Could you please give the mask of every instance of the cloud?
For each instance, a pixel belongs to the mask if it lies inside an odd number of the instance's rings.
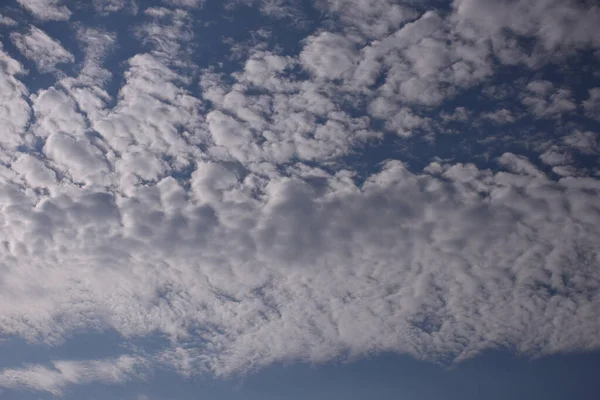
[[[600,153],[600,143],[598,139],[598,134],[593,132],[588,131],[584,132],[579,131],[575,131],[575,132],[564,137],[563,138],[563,142],[570,147],[575,149],[585,154],[595,154]]]
[[[318,77],[332,79],[339,78],[344,74],[353,69],[357,55],[354,44],[347,37],[326,32],[322,32],[316,36],[309,38],[300,56],[303,65]]]
[[[504,109],[499,109],[492,112],[487,112],[482,115],[483,118],[490,120],[498,124],[508,124],[513,122],[517,119],[510,110],[503,108]]]
[[[143,377],[142,371],[172,369],[186,376],[205,374],[225,376],[284,361],[325,362],[385,352],[403,353],[434,362],[458,362],[490,349],[509,349],[532,356],[600,348],[599,296],[600,188],[594,156],[600,152],[596,124],[596,89],[582,90],[567,67],[534,72],[532,68],[599,45],[590,27],[597,8],[577,2],[512,2],[500,9],[497,2],[454,1],[448,10],[427,10],[426,5],[400,6],[393,1],[319,0],[313,4],[321,22],[315,29],[290,22],[291,45],[275,30],[242,44],[233,41],[234,59],[226,48],[217,63],[203,45],[215,35],[197,16],[201,1],[169,1],[144,6],[133,19],[133,2],[95,1],[98,14],[128,13],[130,38],[107,21],[103,28],[86,26],[79,14],[73,16],[68,35],[53,38],[36,26],[10,35],[15,47],[38,68],[28,72],[8,48],[0,48],[0,260],[0,336],[55,346],[85,332],[111,332],[132,351],[117,358],[24,365],[18,360],[0,372],[0,386],[61,393],[70,385],[97,383],[114,384]],[[266,15],[256,19],[287,27],[286,19],[305,14],[293,2],[245,2]],[[47,16],[71,14],[60,2],[27,2],[29,9]],[[149,337],[166,339],[150,349],[142,344]],[[63,48],[68,43],[80,46],[81,53]],[[66,62],[74,65],[59,74],[57,68]],[[55,72],[34,84],[39,73]],[[543,79],[561,72],[566,79]],[[232,3],[225,16],[236,18]]]
[[[71,15],[71,11],[65,6],[61,0],[17,0],[20,5],[25,8],[37,18],[41,20],[60,21],[69,19]]]
[[[589,90],[589,95],[588,99],[583,102],[583,106],[587,117],[597,120],[600,120],[600,88],[593,88]]]
[[[0,25],[10,26],[14,26],[17,24],[15,20],[9,17],[0,14]]]
[[[540,159],[545,163],[552,166],[568,164],[572,161],[569,153],[562,152],[560,149],[550,149],[540,155]]]
[[[76,109],[76,103],[63,91],[53,87],[41,91],[37,94],[30,95],[33,110],[36,119],[32,129],[36,136],[45,138],[55,133],[63,134],[64,133],[77,137],[83,135],[86,128],[86,123],[84,118]]]
[[[315,2],[317,6],[328,14],[338,17],[341,22],[350,26],[355,26],[364,34],[369,37],[381,37],[400,27],[401,24],[415,17],[417,13],[409,7],[404,6],[392,1],[384,0],[321,0]]]
[[[16,369],[5,369],[0,374],[0,386],[11,388],[22,386],[39,391],[45,391],[57,396],[61,395],[64,388],[69,385],[97,382],[112,384],[120,383],[136,375],[136,370],[140,365],[140,360],[133,357],[124,356],[116,359],[85,361],[54,361],[50,367],[39,365],[30,365]]]
[[[138,6],[134,0],[93,0],[92,3],[94,8],[96,12],[103,16],[113,13],[124,11],[135,15],[138,11]]]
[[[26,154],[22,154],[12,165],[13,170],[19,174],[26,182],[30,187],[39,188],[49,188],[53,186],[57,183],[56,174],[53,170],[49,169],[42,161],[33,156]]]
[[[15,33],[11,34],[11,38],[14,43],[22,54],[34,62],[38,70],[43,73],[54,72],[57,64],[66,63],[72,63],[74,59],[73,55],[68,51],[57,41],[49,36],[43,31],[31,25],[29,32],[25,34],[19,33]]]
[[[4,133],[0,137],[0,142],[5,149],[14,149],[25,143],[24,134],[24,130],[29,120],[31,111],[26,99],[29,93],[27,88],[18,77],[26,75],[26,71],[21,64],[4,51],[3,47],[0,45],[0,88],[0,101],[3,105],[0,108],[0,122]]]
[[[523,104],[530,108],[530,110],[536,117],[560,117],[576,109],[576,105],[573,101],[571,92],[567,89],[558,89],[554,88],[552,83],[548,81],[533,81],[528,84],[522,99]]]
[[[599,282],[594,270],[600,215],[594,207],[600,190],[597,181],[586,178],[570,178],[553,182],[524,158],[505,153],[499,161],[508,169],[494,173],[471,165],[431,164],[427,172],[411,173],[400,163],[392,160],[359,187],[341,173],[335,176],[308,168],[289,177],[274,177],[267,182],[252,174],[243,178],[219,164],[198,164],[191,180],[193,196],[188,196],[174,180],[138,189],[128,197],[74,188],[32,205],[4,189],[3,212],[8,221],[17,219],[28,223],[8,226],[3,232],[7,262],[5,296],[2,308],[4,333],[24,334],[35,326],[41,336],[55,335],[58,323],[68,331],[71,323],[86,326],[93,315],[126,336],[163,332],[185,343],[192,331],[206,344],[186,347],[192,368],[225,374],[288,359],[323,361],[348,353],[357,356],[380,351],[398,351],[433,361],[449,356],[455,359],[468,358],[486,349],[507,346],[535,355],[597,347],[597,319],[591,318],[600,301],[593,290]],[[43,287],[43,303],[32,301],[29,293]],[[23,281],[22,261],[28,263],[31,274]]]
[[[600,14],[600,8],[595,5],[572,0],[560,2],[549,0],[541,0],[533,2],[522,0],[511,2],[508,6],[493,0],[480,1],[470,0],[456,0],[452,2],[453,12],[452,19],[456,22],[458,31],[469,38],[489,38],[500,61],[507,64],[515,64],[536,65],[551,57],[562,58],[578,49],[597,48],[600,43],[595,32],[594,22]],[[534,38],[533,47],[529,52],[519,44],[519,38]]]
[[[308,21],[306,21],[306,15],[302,12],[301,2],[294,0],[228,0],[226,3],[226,8],[230,9],[234,9],[240,5],[244,5],[249,7],[256,6],[261,13],[275,19],[287,19],[297,26],[301,26]]]

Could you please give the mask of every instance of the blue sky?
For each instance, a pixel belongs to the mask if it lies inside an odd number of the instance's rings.
[[[528,399],[597,398],[600,339],[600,51],[600,7],[589,1],[405,0],[162,0],[152,1],[118,0],[5,0],[0,8],[0,398],[16,399],[155,400],[205,398],[255,399],[284,398]]]
[[[220,380],[208,378],[183,378],[172,371],[160,371],[144,381],[133,381],[118,385],[103,385],[95,384],[70,388],[61,398],[86,400],[101,399],[119,399],[128,400],[151,399],[196,399],[267,400],[284,398],[293,400],[314,399],[361,399],[372,397],[379,399],[435,400],[442,399],[479,399],[502,400],[507,398],[522,399],[564,399],[572,396],[582,399],[595,399],[600,388],[597,377],[600,358],[597,353],[588,354],[551,356],[538,360],[516,358],[504,352],[491,352],[451,368],[442,368],[436,365],[397,355],[381,355],[349,363],[311,366],[305,364],[273,365],[251,375]],[[7,400],[20,399],[51,399],[51,395],[25,391],[7,390],[2,394]]]

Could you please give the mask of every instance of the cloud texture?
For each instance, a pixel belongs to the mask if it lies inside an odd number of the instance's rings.
[[[169,1],[151,6],[100,0],[87,8],[58,1],[20,0],[4,14],[2,28],[0,59],[0,335],[6,342],[18,338],[52,347],[67,345],[77,334],[115,332],[127,350],[123,355],[87,360],[49,360],[47,364],[16,363],[0,372],[0,387],[33,389],[58,394],[73,384],[115,384],[169,368],[185,375],[242,373],[280,361],[324,362],[395,351],[433,362],[458,362],[490,349],[505,348],[531,356],[600,349],[600,282],[599,77],[592,72],[598,64],[598,6],[580,1],[455,1],[442,7],[382,0],[318,0],[306,7],[299,2],[263,1],[228,3],[220,12],[233,18],[248,10],[277,27],[283,21],[298,39],[294,44],[273,42],[270,26],[251,28],[253,40],[238,43],[213,62],[207,47],[224,45],[216,38],[205,39],[222,14],[202,16],[212,5],[196,1]],[[133,26],[90,25],[83,16],[90,12],[107,17],[130,14]],[[139,344],[151,336],[165,339],[159,347]],[[49,23],[62,25],[69,32],[60,37]],[[519,71],[516,81],[505,78],[510,71]],[[582,82],[575,64],[588,73]]]

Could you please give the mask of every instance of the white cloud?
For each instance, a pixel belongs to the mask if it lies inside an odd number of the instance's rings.
[[[583,106],[587,117],[600,121],[600,88],[590,88],[589,91],[589,97],[583,102]]]
[[[440,118],[441,117],[443,121],[467,121],[470,116],[471,112],[467,109],[464,107],[458,107],[454,109],[452,113],[448,113],[444,112],[440,114]]]
[[[487,112],[482,114],[483,118],[490,120],[498,124],[508,124],[513,122],[517,119],[510,110],[503,108],[491,112]]]
[[[454,0],[452,20],[457,24],[457,30],[466,37],[474,39],[489,39],[500,61],[507,64],[538,65],[550,57],[564,57],[577,49],[596,48],[600,45],[600,41],[595,33],[595,22],[600,16],[600,8],[594,4],[570,0],[558,2],[553,0],[541,0],[535,1],[519,0],[506,4],[491,0],[480,1],[476,0]],[[534,39],[533,49],[528,50],[520,45],[516,39],[518,36]]]
[[[553,166],[568,164],[572,161],[572,157],[569,153],[561,151],[560,149],[551,148],[540,155],[540,159],[546,164]]]
[[[56,40],[47,35],[43,30],[31,25],[29,32],[25,34],[17,33],[11,34],[11,38],[21,53],[32,61],[40,72],[52,72],[56,70],[56,65],[63,63],[72,63],[74,59],[73,55],[68,51]]]
[[[31,365],[16,369],[5,369],[0,374],[0,386],[11,388],[18,387],[24,387],[40,391],[45,391],[57,396],[61,395],[63,390],[67,385],[99,382],[110,384],[120,383],[132,377],[137,375],[136,371],[140,366],[141,360],[133,357],[123,356],[116,359],[81,361],[54,361],[51,366]]]
[[[52,87],[35,94],[31,95],[32,106],[36,120],[32,130],[36,136],[43,137],[47,137],[54,133],[66,133],[76,137],[83,136],[86,126],[85,118],[77,111],[75,102],[63,91]]]
[[[66,77],[60,80],[58,86],[64,89],[76,103],[78,108],[87,118],[92,125],[107,115],[106,105],[111,99],[105,88],[114,74],[103,65],[106,56],[112,51],[116,44],[116,35],[109,32],[91,28],[87,28],[80,25],[77,29],[77,35],[85,54],[78,76],[74,77]]]
[[[183,9],[171,9],[163,7],[149,7],[143,11],[148,16],[154,18],[154,22],[143,25],[136,28],[136,33],[139,39],[144,43],[150,44],[154,47],[156,51],[173,56],[177,55],[181,51],[186,52],[185,46],[189,46],[193,37],[193,33],[190,24],[190,15],[188,11]],[[185,42],[184,49],[181,49],[181,44]]]
[[[489,49],[487,43],[480,41],[466,41],[455,34],[444,20],[437,12],[428,11],[413,21],[406,24],[396,31],[376,41],[372,42],[361,50],[363,57],[359,62],[355,81],[347,83],[351,86],[372,86],[378,76],[384,78],[384,84],[377,89],[380,95],[393,100],[417,105],[436,106],[446,99],[454,96],[461,90],[473,86],[492,73],[492,66],[489,59]]]
[[[77,139],[62,133],[53,133],[47,139],[43,151],[45,155],[57,163],[60,168],[71,177],[74,182],[93,184],[91,183],[107,184],[107,179],[108,168],[102,152],[87,140],[83,138]]]
[[[570,147],[575,149],[585,154],[595,154],[600,153],[600,141],[598,138],[598,133],[587,131],[584,132],[580,131],[576,131],[564,137],[563,138],[563,142]]]
[[[305,68],[312,72],[319,78],[336,79],[351,71],[355,67],[357,56],[355,45],[348,37],[328,32],[322,32],[317,35],[306,39],[307,43],[300,55],[300,59]]]
[[[571,90],[563,88],[554,88],[554,85],[549,81],[533,81],[528,83],[522,97],[522,103],[527,106],[536,117],[545,118],[553,117],[558,118],[564,115],[572,112],[576,109],[576,105],[573,100]]]
[[[596,180],[575,177],[553,183],[523,157],[505,154],[500,160],[509,170],[495,173],[466,164],[439,165],[428,173],[410,173],[400,162],[389,162],[359,188],[343,174],[333,176],[317,169],[298,169],[288,177],[240,176],[224,164],[198,164],[191,180],[193,197],[189,197],[173,179],[131,191],[127,197],[74,188],[30,206],[4,185],[3,212],[7,221],[28,221],[24,226],[8,222],[3,232],[7,264],[2,312],[4,331],[21,335],[35,327],[42,338],[101,321],[126,336],[162,332],[183,342],[194,331],[208,344],[186,348],[190,368],[223,374],[287,359],[323,361],[348,351],[355,356],[377,351],[399,351],[432,361],[446,355],[461,359],[495,346],[514,346],[521,351],[540,354],[598,347],[596,311],[600,299],[590,290],[600,282],[593,271],[600,216],[594,208],[600,189]],[[43,288],[43,306],[29,296],[36,288]],[[23,262],[30,272],[24,281]]]
[[[117,12],[122,10],[125,6],[128,0],[93,0],[92,3],[96,12],[100,13],[101,15],[105,15],[113,12]]]
[[[10,26],[14,26],[17,24],[15,20],[11,18],[4,15],[0,14],[0,25]]]
[[[193,8],[198,7],[204,4],[205,0],[163,0],[163,3],[174,6]]]
[[[226,7],[232,9],[240,5],[244,5],[250,7],[256,5],[262,14],[278,19],[287,19],[296,25],[302,25],[306,18],[301,9],[300,2],[297,0],[228,0],[226,3]]]
[[[40,160],[28,154],[22,154],[12,165],[13,170],[23,177],[29,186],[34,187],[41,187],[48,188],[56,184],[56,173],[50,169]]]
[[[14,149],[25,143],[24,134],[24,130],[29,120],[31,111],[29,105],[26,100],[28,93],[26,86],[20,81],[19,76],[24,75],[26,71],[20,63],[6,53],[1,45],[0,48],[0,104],[0,124],[2,132],[0,135],[0,142],[2,146],[8,149]]]
[[[477,128],[482,118],[504,126],[477,137],[478,143],[509,137],[520,101],[536,119],[561,117],[576,111],[572,88],[541,80],[532,80],[516,95],[500,83],[484,93],[494,95],[473,105],[457,96],[487,81],[499,63],[535,65],[550,55],[595,45],[596,39],[581,27],[561,38],[573,14],[589,24],[580,4],[512,2],[505,11],[491,2],[455,1],[450,14],[414,11],[387,0],[321,0],[315,4],[329,20],[291,51],[267,44],[264,34],[239,54],[239,68],[197,67],[195,1],[172,0],[143,10],[142,23],[131,28],[144,50],[119,63],[125,70],[110,69],[105,57],[120,44],[115,33],[74,25],[84,56],[77,72],[31,94],[20,80],[26,69],[2,49],[0,53],[0,121],[0,255],[3,275],[0,284],[0,334],[55,345],[80,332],[115,330],[124,342],[156,334],[170,339],[163,347],[143,350],[140,356],[13,367],[0,371],[0,387],[26,387],[58,395],[70,384],[123,382],[148,366],[173,368],[182,374],[209,373],[224,375],[289,360],[315,362],[391,351],[433,361],[466,359],[491,348],[509,348],[532,355],[600,348],[598,246],[600,242],[599,181],[574,163],[577,155],[600,153],[596,132],[571,125],[535,141],[530,159],[512,152],[487,161],[498,163],[493,169],[439,158],[422,170],[409,169],[402,161],[379,160],[380,154],[364,154],[377,168],[345,164],[345,157],[361,152],[364,145],[389,133],[399,135],[393,145],[418,143],[418,133],[435,143],[440,126],[456,130]],[[75,58],[57,41],[33,26],[29,32],[11,35],[17,47],[45,73]],[[298,14],[294,4],[261,0],[262,12],[278,18]],[[524,54],[508,30],[540,41],[531,54]],[[119,1],[96,1],[93,5],[106,14],[133,7]],[[595,88],[582,105],[587,115],[595,119]],[[550,165],[554,174],[549,178],[535,163]],[[52,5],[63,12],[59,2],[27,2]],[[541,15],[540,4],[549,5],[548,15]]]
[[[387,0],[319,0],[314,3],[327,13],[339,17],[343,23],[351,26],[355,26],[365,35],[376,38],[384,36],[394,30],[399,28],[402,23],[416,16],[416,12],[408,7],[401,5],[396,2]]]
[[[25,8],[36,17],[42,20],[53,20],[57,21],[68,20],[71,15],[71,11],[64,5],[62,0],[17,0],[19,4]]]

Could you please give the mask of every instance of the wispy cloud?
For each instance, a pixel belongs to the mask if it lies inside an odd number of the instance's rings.
[[[59,396],[68,385],[98,382],[112,384],[121,383],[136,375],[136,369],[140,367],[141,361],[133,357],[123,356],[116,359],[85,361],[54,361],[51,366],[35,365],[29,365],[22,368],[3,370],[0,374],[0,386],[11,388],[24,386],[30,389],[49,392]]]
[[[67,20],[71,17],[71,12],[64,4],[63,0],[17,0],[19,4],[26,9],[37,18],[41,20],[53,20],[58,21]]]
[[[68,51],[57,41],[49,36],[43,31],[31,25],[29,33],[12,33],[11,38],[21,53],[26,57],[33,61],[40,72],[51,72],[55,71],[55,65],[62,63],[70,63],[74,61],[73,55]]]

